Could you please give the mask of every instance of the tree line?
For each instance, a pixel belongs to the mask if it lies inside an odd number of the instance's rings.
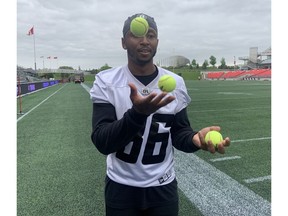
[[[201,66],[199,64],[195,59],[192,59],[191,63],[188,65],[189,69],[203,70],[210,69],[239,69],[239,67],[235,65],[231,66],[227,66],[225,58],[222,57],[220,61],[220,65],[217,67],[215,66],[217,62],[217,60],[215,56],[211,55],[209,59],[209,61],[205,59]],[[88,72],[95,74],[103,70],[105,70],[111,68],[107,63],[98,69],[86,70]],[[179,66],[182,67],[184,66]],[[186,65],[185,67],[187,67]],[[168,68],[170,68],[169,66]],[[212,67],[209,67],[210,66]]]
[[[216,56],[215,58],[212,54],[209,59],[210,60],[209,63],[207,59],[206,59],[201,66],[197,63],[195,59],[192,59],[190,66],[191,69],[202,69],[204,70],[208,68],[209,64],[213,67],[211,68],[216,68],[216,63],[217,63]],[[228,66],[226,63],[226,62],[225,58],[222,57],[220,61],[220,65],[217,68],[220,69],[232,69],[237,68],[238,70],[238,66],[234,65],[232,66]]]

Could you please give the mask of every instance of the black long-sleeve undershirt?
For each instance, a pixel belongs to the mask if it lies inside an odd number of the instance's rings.
[[[98,103],[93,103],[92,130],[91,138],[93,143],[99,151],[103,154],[107,155],[111,153],[116,152],[131,142],[138,132],[145,127],[147,116],[136,112],[133,108],[129,109],[123,116],[121,119],[117,120],[114,106],[112,104]],[[179,150],[186,152],[196,152],[199,148],[192,143],[192,138],[197,132],[193,131],[190,125],[187,115],[186,108],[181,111],[175,115],[175,119],[172,125],[171,130],[171,135],[173,146]]]

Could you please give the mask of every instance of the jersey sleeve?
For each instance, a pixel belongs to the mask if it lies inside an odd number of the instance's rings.
[[[178,78],[177,89],[176,93],[177,107],[176,111],[177,113],[179,112],[188,106],[191,101],[191,99],[187,91],[187,89],[184,81],[182,77],[181,76],[179,80]]]
[[[133,108],[129,109],[124,115],[121,119],[117,120],[114,106],[112,104],[104,103],[93,103],[92,127],[92,131],[91,138],[93,143],[99,151],[103,154],[107,155],[117,151],[128,144],[134,137],[145,125],[146,120],[148,116],[141,114],[137,113]]]
[[[120,149],[127,145],[142,128],[145,127],[147,116],[136,112],[130,104],[131,102],[129,96],[127,98],[127,92],[131,90],[126,83],[126,78],[123,76],[124,72],[119,68],[107,70],[97,74],[94,81],[93,86],[90,91],[90,97],[93,103],[92,126],[92,131],[91,138],[93,143],[100,152],[106,155],[116,152]],[[117,111],[115,107],[115,106],[117,106]]]
[[[187,109],[185,108],[175,115],[175,120],[172,127],[171,126],[171,131],[172,145],[177,149],[184,152],[191,153],[196,151],[200,149],[192,142],[192,140],[193,136],[198,133],[191,128],[189,120],[187,114]]]
[[[97,74],[95,77],[95,80],[92,87],[90,91],[90,97],[93,103],[109,103],[109,96],[107,88],[107,86],[103,80],[102,77]]]

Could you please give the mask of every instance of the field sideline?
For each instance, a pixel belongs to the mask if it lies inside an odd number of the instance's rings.
[[[186,154],[176,151],[175,157],[177,173],[180,191],[180,215],[271,215],[271,86],[271,82],[240,81],[187,81],[187,87],[192,100],[188,109],[192,127],[196,130],[206,126],[216,124],[222,126],[222,134],[231,138],[232,142],[225,155],[214,155],[199,151],[195,154]],[[97,152],[90,139],[92,106],[88,92],[92,82],[85,82],[85,85],[67,84],[61,84],[27,96],[23,97],[23,109],[24,115],[18,115],[17,126],[17,205],[18,215],[104,215],[103,191],[105,171],[105,157]]]

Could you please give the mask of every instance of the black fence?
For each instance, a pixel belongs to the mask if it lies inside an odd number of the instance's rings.
[[[47,81],[31,83],[17,84],[17,96],[22,95],[24,95],[38,90],[52,86],[57,84],[60,83],[60,80],[49,80],[51,81]]]

